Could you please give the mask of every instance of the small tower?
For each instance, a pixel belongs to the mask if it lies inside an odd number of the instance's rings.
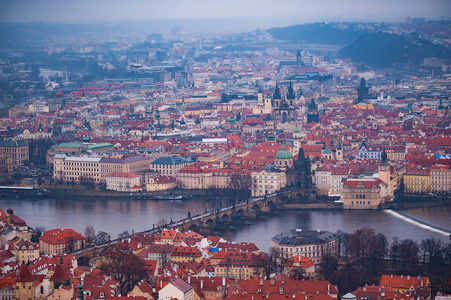
[[[80,278],[80,281],[78,285],[77,286],[78,293],[77,300],[84,300],[83,290],[83,286]]]
[[[358,97],[355,104],[362,103],[366,97],[367,97],[369,92],[369,88],[366,86],[365,79],[363,78],[361,78],[360,86],[357,89],[358,93]]]
[[[442,98],[440,98],[440,101],[438,106],[437,107],[437,117],[444,117],[446,115],[445,110],[445,108],[442,102]]]
[[[392,192],[391,188],[390,173],[390,163],[389,163],[386,150],[384,148],[381,154],[381,161],[379,165],[378,166],[378,178],[386,184],[387,184],[388,188],[388,193],[390,196]]]
[[[341,141],[340,140],[336,149],[335,156],[337,160],[342,161],[343,159],[343,150],[341,145]]]
[[[313,97],[311,100],[311,102],[308,106],[307,117],[307,124],[311,123],[309,122],[314,122],[319,123],[319,115],[318,108],[314,99]]]
[[[276,86],[273,94],[274,104],[277,107],[279,107],[281,98],[281,95],[280,90],[277,83],[276,82]]]

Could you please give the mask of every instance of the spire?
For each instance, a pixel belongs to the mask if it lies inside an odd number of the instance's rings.
[[[290,84],[288,88],[287,99],[295,99],[295,94],[293,90],[292,83],[290,80]]]
[[[276,85],[273,95],[273,99],[281,99],[281,96],[280,91],[278,85],[278,83],[276,83]]]
[[[83,295],[83,286],[80,278],[80,281],[78,285],[77,284],[78,293],[77,300],[83,300],[84,296]]]
[[[299,149],[298,158],[297,160],[302,162],[306,160],[303,148],[301,146]]]
[[[387,153],[385,149],[385,147],[384,147],[382,152],[381,155],[381,163],[379,164],[383,165],[387,165],[389,164],[388,159]]]

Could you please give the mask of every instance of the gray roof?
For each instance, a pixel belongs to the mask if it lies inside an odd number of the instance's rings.
[[[167,157],[162,157],[155,160],[156,161],[151,162],[151,164],[160,164],[173,165],[187,163],[187,161],[177,156],[169,156],[171,157],[165,156]]]
[[[183,280],[179,278],[174,281],[170,283],[177,288],[185,294],[189,291],[194,288],[194,287]]]
[[[103,157],[101,160],[102,163],[127,163],[139,161],[148,159],[149,158],[143,155],[137,155],[135,156],[124,156],[121,158]]]
[[[23,140],[17,140],[15,141],[0,141],[0,147],[19,147],[28,146],[28,144]]]
[[[300,245],[318,243],[325,243],[337,238],[333,233],[327,231],[317,230],[318,231],[312,230],[304,230],[298,229],[296,230],[291,230],[288,232],[277,235],[272,238],[272,240],[279,245]]]

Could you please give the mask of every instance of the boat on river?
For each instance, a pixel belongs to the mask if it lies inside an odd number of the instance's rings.
[[[154,196],[154,199],[157,200],[185,200],[190,198],[190,196],[180,195],[173,194],[169,194],[165,193],[167,194],[158,195]]]
[[[18,198],[23,196],[32,197],[44,197],[49,195],[49,191],[45,189],[37,187],[27,186],[23,187],[11,186],[0,186],[0,196],[10,196]]]

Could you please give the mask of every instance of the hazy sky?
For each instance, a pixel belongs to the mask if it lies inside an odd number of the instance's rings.
[[[291,19],[298,23],[317,21],[369,20],[378,21],[397,21],[404,20],[406,16],[432,18],[451,18],[451,0],[157,0],[0,0],[0,22],[24,22],[33,21],[56,22],[85,22],[113,20],[181,19],[202,19],[244,17],[260,17],[269,19]]]

